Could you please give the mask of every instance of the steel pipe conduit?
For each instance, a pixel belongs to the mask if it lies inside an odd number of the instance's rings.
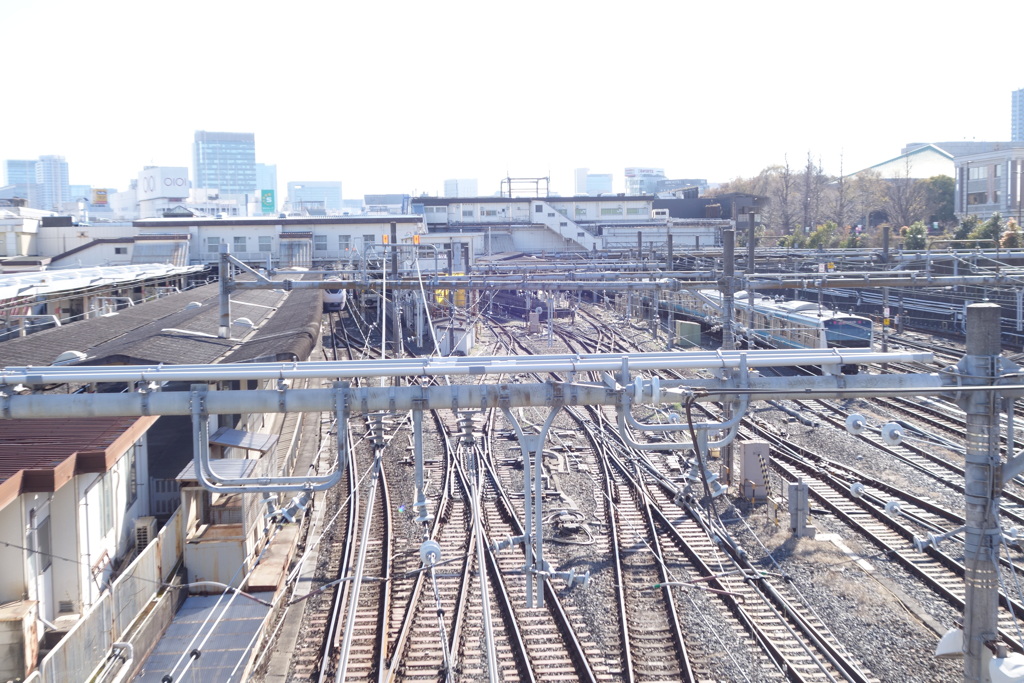
[[[873,351],[822,349],[818,350],[768,350],[615,354],[565,354],[530,356],[483,356],[276,363],[247,363],[200,365],[11,367],[0,370],[0,385],[117,382],[207,382],[249,379],[350,378],[413,376],[445,376],[526,373],[609,372],[619,370],[625,360],[633,371],[681,369],[721,369],[740,368],[744,354],[749,368],[845,364],[932,362],[933,354],[926,352],[899,352],[881,353]]]

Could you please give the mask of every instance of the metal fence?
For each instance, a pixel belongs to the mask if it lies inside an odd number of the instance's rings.
[[[182,538],[180,528],[180,511],[175,511],[156,539],[143,549],[89,610],[42,660],[37,671],[26,679],[24,683],[65,683],[89,680],[97,669],[104,664],[114,642],[125,639],[126,634],[173,573],[182,555]]]

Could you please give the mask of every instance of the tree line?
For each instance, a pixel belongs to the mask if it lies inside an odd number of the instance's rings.
[[[788,163],[766,167],[754,178],[735,179],[708,194],[745,193],[763,197],[758,233],[761,244],[798,248],[849,248],[882,246],[882,232],[889,228],[893,246],[909,249],[924,249],[930,240],[958,240],[974,243],[981,247],[1000,245],[1009,248],[1024,246],[1020,228],[1013,219],[1003,219],[998,213],[983,222],[973,215],[959,221],[954,210],[955,181],[945,174],[919,180],[910,176],[909,161],[905,173],[884,179],[876,171],[864,171],[851,176],[843,175],[841,162],[839,175],[829,175],[809,153],[805,165],[797,170]]]

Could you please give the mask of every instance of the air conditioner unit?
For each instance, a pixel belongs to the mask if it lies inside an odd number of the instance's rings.
[[[156,537],[158,525],[156,517],[150,516],[146,516],[136,519],[135,524],[136,552],[139,553]]]

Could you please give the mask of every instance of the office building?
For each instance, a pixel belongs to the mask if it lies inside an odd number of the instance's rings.
[[[253,133],[240,133],[197,131],[195,135],[193,154],[194,179],[197,187],[218,191],[222,194],[231,194],[257,196],[257,185],[255,155],[255,142]]]
[[[477,179],[446,179],[444,182],[444,197],[474,197],[478,196]]]
[[[1024,142],[1024,88],[1020,88],[1012,93],[1011,130],[1011,141],[1016,142]]]
[[[639,167],[628,167],[625,169],[626,189],[626,194],[630,196],[652,195],[657,193],[658,182],[666,179],[664,169],[659,168]]]
[[[63,156],[55,155],[43,155],[35,165],[35,181],[38,186],[38,208],[53,211],[61,211],[64,202],[71,200],[71,194],[69,184],[68,164]]]
[[[604,194],[611,194],[613,190],[612,186],[613,182],[613,178],[612,174],[588,174],[586,181],[586,194],[590,196],[598,196]]]
[[[1024,142],[1019,142],[1014,146],[1008,146],[987,152],[956,156],[953,161],[955,165],[955,212],[959,217],[974,216],[985,221],[995,213],[1020,220],[1024,213],[1024,199],[1019,180],[1024,177]]]
[[[575,186],[574,191],[577,196],[597,196],[603,194],[609,194],[613,193],[613,178],[612,174],[595,174],[589,173],[589,169],[585,168],[577,168],[574,173],[575,179]]]
[[[343,212],[342,197],[342,183],[338,181],[294,181],[288,183],[288,201],[292,211],[323,211],[325,215],[338,215]]]
[[[4,165],[4,184],[0,189],[0,198],[5,199],[19,198],[26,200],[26,205],[31,208],[37,208],[38,198],[35,171],[36,160],[5,160]]]
[[[7,160],[4,162],[5,180],[5,185],[9,185],[35,183],[35,166],[38,160]]]

